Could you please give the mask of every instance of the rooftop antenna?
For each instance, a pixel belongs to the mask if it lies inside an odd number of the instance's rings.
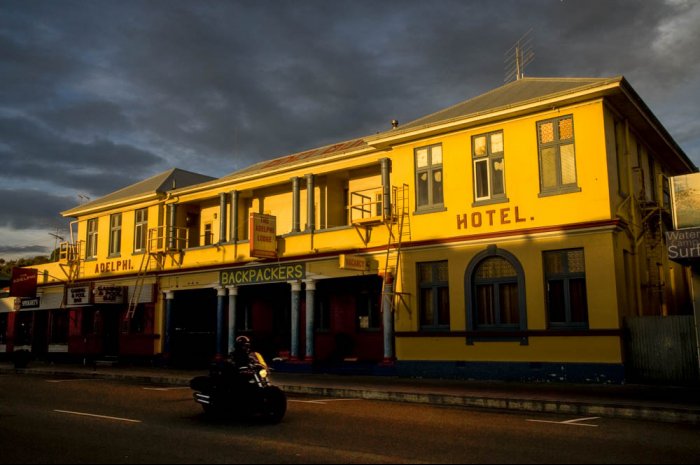
[[[89,202],[90,201],[90,197],[86,195],[82,194],[78,194],[78,196],[81,200],[81,204],[85,202]]]
[[[504,83],[522,79],[524,75],[525,66],[534,60],[534,53],[532,50],[532,40],[530,36],[532,28],[519,38],[516,42],[505,54],[505,76]]]

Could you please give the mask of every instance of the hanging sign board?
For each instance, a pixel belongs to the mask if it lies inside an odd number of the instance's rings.
[[[700,228],[691,228],[674,231],[667,231],[666,233],[668,255],[670,259],[678,262],[695,261],[700,261]]]
[[[96,304],[124,304],[126,300],[126,287],[122,286],[96,286],[93,293],[94,295],[93,302]]]
[[[12,271],[10,287],[10,296],[15,297],[36,297],[38,270],[27,268],[13,268]]]
[[[255,213],[251,213],[250,218],[250,232],[249,236],[250,244],[250,256],[260,258],[277,258],[276,216]]]
[[[66,288],[66,307],[73,307],[89,305],[91,304],[91,286],[87,285],[83,286],[75,286]]]
[[[40,297],[18,297],[15,299],[14,308],[16,311],[30,309],[38,309],[40,306]]]
[[[339,255],[339,268],[344,270],[365,271],[369,270],[369,265],[368,260],[364,257],[356,255],[344,254]]]
[[[675,229],[680,230],[688,228],[700,228],[700,172],[671,178],[672,192],[673,219]]]

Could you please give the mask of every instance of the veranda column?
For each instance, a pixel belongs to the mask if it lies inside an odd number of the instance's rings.
[[[384,362],[386,363],[394,361],[394,317],[392,309],[393,288],[394,284],[392,275],[388,273],[384,278],[385,281],[383,286],[382,299],[383,330],[384,342]]]
[[[223,287],[217,287],[217,304],[216,347],[216,351],[215,360],[218,361],[224,360],[226,357],[225,351],[226,347],[224,333],[225,335],[225,307],[226,303],[227,289]]]
[[[234,350],[235,341],[236,335],[236,320],[237,306],[238,286],[227,286],[228,292],[228,298],[229,302],[228,311],[228,353],[231,354]]]
[[[315,313],[315,297],[316,285],[314,280],[305,280],[306,286],[306,336],[305,359],[307,361],[313,361],[315,345],[314,341]]]
[[[299,336],[300,314],[300,300],[301,282],[295,281],[290,283],[292,288],[291,301],[291,351],[290,355],[292,360],[298,360],[300,355],[299,347],[300,345]]]
[[[172,317],[174,302],[175,295],[174,291],[165,291],[165,305],[164,328],[164,341],[163,354],[166,359],[170,357],[171,349],[172,323],[173,320]]]

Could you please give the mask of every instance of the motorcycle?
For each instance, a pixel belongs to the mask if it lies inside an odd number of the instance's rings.
[[[285,393],[279,388],[271,383],[269,376],[269,369],[262,356],[257,353],[253,353],[253,362],[247,367],[239,369],[231,362],[226,362],[213,365],[208,376],[200,376],[193,378],[190,382],[190,387],[194,392],[193,396],[196,403],[200,404],[206,414],[234,416],[241,415],[250,419],[256,418],[269,423],[278,423],[283,419],[287,408],[287,401]]]

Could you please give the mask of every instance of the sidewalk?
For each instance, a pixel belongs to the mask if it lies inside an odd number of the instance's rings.
[[[317,396],[420,403],[436,405],[496,409],[507,411],[558,413],[578,417],[595,416],[646,420],[700,425],[700,386],[661,386],[634,384],[614,385],[535,383],[424,379],[291,373],[273,372],[272,381],[287,393]],[[16,373],[74,377],[91,377],[103,379],[130,380],[143,383],[165,385],[187,386],[191,377],[206,374],[208,370],[193,370],[161,368],[108,366],[88,367],[80,365],[56,365],[34,362],[28,368],[16,370],[11,363],[0,363],[0,374]]]

